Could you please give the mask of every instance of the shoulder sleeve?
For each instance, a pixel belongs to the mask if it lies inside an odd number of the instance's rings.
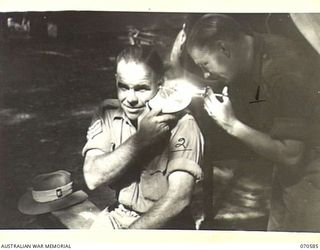
[[[112,142],[111,133],[111,117],[110,113],[115,107],[109,105],[109,100],[103,102],[103,104],[95,111],[90,125],[87,131],[87,141],[82,151],[82,155],[85,156],[86,152],[92,149],[98,149],[104,152],[108,152],[112,151],[114,146]]]
[[[202,177],[202,171],[200,167],[201,162],[203,155],[204,142],[203,137],[199,128],[195,120],[191,115],[187,114],[182,118],[180,120],[172,131],[172,135],[170,139],[169,154],[169,161],[167,170],[168,174],[169,174],[175,171],[184,171],[188,172],[194,176],[199,181]]]
[[[310,104],[311,96],[306,85],[309,82],[303,82],[302,77],[291,75],[293,76],[279,76],[274,83],[270,98],[272,101],[273,117],[272,126],[270,131],[270,135],[275,138],[282,139],[304,140],[308,135],[309,127],[308,120],[312,108]]]

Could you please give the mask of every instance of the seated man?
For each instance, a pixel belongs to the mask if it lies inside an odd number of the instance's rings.
[[[118,203],[108,207],[102,211],[93,224],[92,228],[121,229],[155,229],[159,228],[184,229],[194,229],[194,224],[189,209],[195,183],[201,179],[202,172],[199,166],[203,151],[203,139],[200,131],[193,117],[186,112],[178,114],[164,114],[159,110],[150,110],[147,103],[157,92],[158,88],[162,81],[163,70],[161,59],[153,49],[136,46],[131,46],[122,51],[117,58],[116,80],[118,100],[106,100],[97,111],[89,128],[87,136],[88,140],[83,150],[83,154],[85,158],[83,170],[86,183],[91,190],[103,184],[111,185],[116,191]]]

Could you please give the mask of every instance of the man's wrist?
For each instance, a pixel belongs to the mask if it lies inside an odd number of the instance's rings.
[[[138,132],[132,136],[133,147],[134,146],[136,148],[142,149],[148,146],[149,144],[148,138],[145,137],[140,134],[138,130]]]
[[[243,123],[237,119],[234,119],[230,125],[227,131],[229,134],[235,137],[239,137],[241,135],[241,131],[243,127]]]

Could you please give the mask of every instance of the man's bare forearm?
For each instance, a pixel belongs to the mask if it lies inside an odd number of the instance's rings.
[[[103,150],[95,149],[89,150],[86,155],[84,165],[84,176],[87,184],[90,189],[94,189],[104,183],[109,183],[113,181],[123,174],[127,169],[135,163],[139,155],[145,153],[144,151],[150,146],[152,146],[162,138],[169,137],[170,133],[168,123],[176,119],[176,116],[169,114],[159,114],[161,110],[153,110],[146,114],[143,119],[139,122],[138,131],[114,151],[109,153],[103,153]]]
[[[181,200],[175,199],[172,197],[165,196],[161,200],[154,204],[154,205],[147,213],[143,215],[136,221],[130,226],[130,229],[157,229],[161,228],[171,219],[180,213],[187,204],[188,203],[184,201],[186,200]]]
[[[304,151],[304,143],[300,141],[294,140],[279,140],[273,138],[269,135],[254,129],[237,120],[236,120],[231,129],[229,133],[242,141],[254,151],[270,160],[281,163],[287,165],[296,165],[301,158]]]
[[[85,179],[87,184],[90,189],[94,189],[102,184],[106,183],[107,184],[112,182],[120,176],[135,162],[141,151],[143,151],[144,146],[144,142],[135,134],[126,141],[115,150],[112,152],[97,154],[93,152],[88,151],[86,155],[84,166],[84,173]]]
[[[160,200],[156,202],[150,210],[144,214],[136,221],[130,226],[130,229],[157,229],[161,228],[170,220],[179,214],[190,203],[194,185],[194,177],[189,174],[185,172],[178,171],[173,173],[169,176],[169,188],[167,192]]]
[[[204,101],[205,108],[218,125],[222,127],[226,132],[242,141],[244,143],[254,151],[267,159],[287,165],[294,166],[301,160],[304,150],[304,143],[300,141],[287,139],[282,140],[274,139],[269,135],[254,129],[250,127],[238,120],[234,113],[230,99],[228,97],[228,88],[225,86],[222,92],[225,96],[222,97],[223,101],[221,103],[215,96],[215,94],[212,89],[209,89]]]

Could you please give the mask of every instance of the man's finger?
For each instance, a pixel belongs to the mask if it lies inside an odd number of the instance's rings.
[[[214,91],[210,88],[209,87],[206,93],[206,95],[204,99],[205,101],[209,101],[215,103],[215,102],[219,102],[219,101],[216,97]]]
[[[208,107],[205,103],[204,107],[207,112],[209,115],[210,116],[212,116],[213,115],[211,111],[210,112],[210,108],[208,108]]]
[[[156,116],[160,114],[162,110],[161,108],[155,108],[153,109],[149,112],[148,112],[147,116],[152,117],[152,116]]]
[[[177,119],[175,115],[169,114],[162,114],[164,115],[157,116],[155,119],[156,122],[160,123],[164,123]]]
[[[205,98],[204,101],[204,105],[208,107],[208,108],[212,107],[211,108],[215,107],[219,105],[221,105],[221,104],[214,96],[215,100],[213,102],[211,99]]]
[[[164,123],[160,123],[161,126],[164,131],[169,131],[170,128],[168,124]]]
[[[229,87],[225,86],[222,91],[222,93],[223,97],[222,95],[223,102],[225,102],[229,101],[228,92],[228,88]]]

